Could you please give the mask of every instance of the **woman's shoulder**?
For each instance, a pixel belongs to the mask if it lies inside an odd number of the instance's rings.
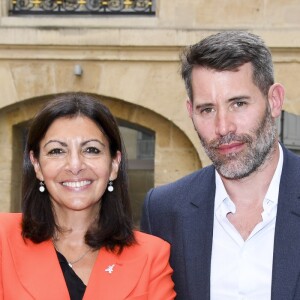
[[[155,243],[164,244],[168,244],[167,242],[160,238],[156,236],[146,233],[145,233],[141,231],[135,230],[134,233],[135,236],[138,241],[143,242]]]
[[[134,231],[136,242],[132,245],[124,248],[119,257],[122,260],[135,260],[142,257],[147,259],[150,262],[158,259],[161,257],[168,259],[170,254],[170,244],[160,238],[138,231]]]
[[[20,213],[0,213],[0,230],[3,232],[7,232],[9,235],[9,232],[19,230],[21,229],[21,224],[22,214]]]
[[[140,250],[149,251],[155,251],[155,252],[159,250],[169,251],[170,247],[170,244],[162,239],[158,237],[145,233],[138,231],[136,231],[134,232],[137,243],[136,245],[142,249]]]

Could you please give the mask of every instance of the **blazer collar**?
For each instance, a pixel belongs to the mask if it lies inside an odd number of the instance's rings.
[[[189,292],[189,299],[198,299],[199,291],[201,291],[201,299],[206,300],[210,300],[210,272],[213,230],[215,186],[215,167],[208,167],[203,170],[195,180],[198,181],[191,184],[189,193],[187,197],[189,200],[189,205],[188,209],[183,217],[182,223],[183,223],[182,227],[184,231],[183,238],[184,252],[186,272],[186,278],[187,288]]]
[[[292,299],[297,285],[300,271],[300,262],[299,258],[300,248],[300,189],[299,181],[300,175],[300,158],[291,153],[283,146],[284,159],[279,191],[277,215],[276,221],[274,247],[273,262],[272,287],[272,300],[287,299]]]
[[[21,232],[18,232],[18,234],[14,234],[11,238],[12,243],[10,248],[11,250],[14,262],[14,266],[19,277],[21,283],[27,291],[35,299],[51,300],[54,299],[69,299],[69,295],[63,275],[57,257],[56,252],[50,240],[39,244],[35,244],[29,240],[24,241],[21,236]]]
[[[48,241],[36,244],[28,240],[24,241],[21,236],[21,230],[12,235],[10,246],[16,271],[20,281],[24,288],[34,299],[53,300],[62,300],[69,299],[69,295],[63,274],[52,242]],[[91,274],[83,300],[105,299],[107,300],[120,299],[124,299],[128,296],[138,283],[147,261],[147,255],[143,254],[135,255],[135,246],[124,249],[122,253],[118,255],[101,248]]]
[[[147,255],[140,255],[129,259],[125,257],[128,251],[134,251],[134,245],[130,248],[125,248],[119,256],[103,248],[100,249],[97,260],[94,267],[83,299],[86,300],[94,300],[96,295],[98,299],[125,299],[130,294],[137,284],[140,278],[147,261]]]

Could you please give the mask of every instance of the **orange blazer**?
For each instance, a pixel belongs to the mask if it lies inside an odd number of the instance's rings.
[[[120,300],[124,299],[131,300],[151,299],[156,300],[166,300],[175,298],[174,285],[171,278],[172,272],[169,262],[170,249],[169,244],[159,238],[136,231],[137,245],[125,248],[121,254],[117,255],[102,248],[100,250],[89,280],[83,300]],[[70,299],[65,281],[55,250],[51,241],[46,241],[39,244],[34,243],[21,237],[21,214],[5,213],[0,213],[0,299],[11,300],[63,300]],[[114,265],[112,272],[108,272],[110,266]]]

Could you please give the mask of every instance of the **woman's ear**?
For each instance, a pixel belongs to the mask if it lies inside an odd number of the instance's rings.
[[[110,176],[109,180],[114,180],[116,179],[118,174],[119,168],[121,161],[121,152],[119,151],[117,151],[116,155],[112,160],[112,167]]]
[[[37,158],[36,159],[32,150],[30,152],[30,160],[34,168],[36,175],[37,179],[41,180],[39,181],[44,181],[43,174],[42,174],[39,162]]]
[[[281,115],[285,94],[284,88],[281,84],[277,83],[275,83],[270,87],[268,95],[269,106],[270,106],[272,117],[276,118],[277,117]]]

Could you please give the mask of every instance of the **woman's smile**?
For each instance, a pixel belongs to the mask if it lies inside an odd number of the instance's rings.
[[[102,196],[106,191],[109,180],[115,180],[118,170],[118,163],[117,158],[112,158],[110,153],[108,140],[99,128],[91,119],[81,116],[77,116],[72,118],[59,118],[53,122],[40,143],[40,154],[38,160],[34,160],[34,164],[37,176],[44,183],[55,208],[58,204],[59,207],[78,211],[92,208],[99,205]]]

